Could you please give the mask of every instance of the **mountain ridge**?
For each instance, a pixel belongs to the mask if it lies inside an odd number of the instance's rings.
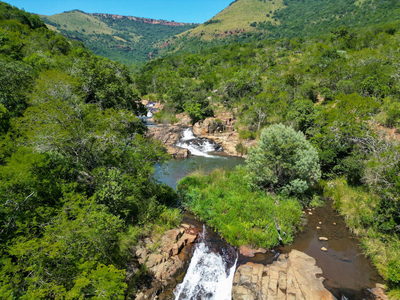
[[[131,16],[125,16],[116,14],[100,13],[87,13],[80,10],[73,10],[49,16],[39,15],[49,29],[60,33],[69,38],[83,42],[85,46],[92,50],[95,54],[107,57],[113,60],[118,60],[129,65],[138,64],[156,55],[158,51],[165,41],[175,35],[197,26],[199,24],[161,20]]]

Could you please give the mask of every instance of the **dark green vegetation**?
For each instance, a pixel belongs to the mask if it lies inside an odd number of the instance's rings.
[[[297,195],[301,195],[314,183],[318,182],[321,176],[318,153],[315,149],[306,139],[305,135],[301,132],[296,132],[293,128],[280,124],[275,124],[262,131],[257,147],[250,149],[246,160],[250,181],[252,186],[273,193],[277,192],[281,194],[288,195],[292,194]]]
[[[400,41],[400,22],[396,21],[389,24],[380,24],[357,30],[341,27],[319,37],[284,39],[273,41],[258,41],[247,44],[233,44],[204,51],[199,54],[186,54],[158,59],[148,63],[134,81],[141,94],[154,94],[165,103],[165,111],[171,115],[184,111],[190,114],[192,110],[198,111],[195,116],[197,120],[224,111],[233,112],[237,120],[236,127],[241,138],[258,138],[262,129],[278,123],[282,123],[304,133],[310,143],[317,149],[323,178],[330,188],[337,178],[345,178],[346,184],[356,192],[348,204],[360,208],[355,221],[356,232],[363,236],[371,234],[393,253],[388,257],[377,255],[380,250],[373,248],[373,243],[365,243],[367,251],[373,258],[395,294],[399,286],[398,246],[400,234],[399,165],[399,145],[396,130],[400,124],[400,83],[398,75],[400,63],[398,48]],[[350,222],[352,211],[338,200],[338,208]],[[201,192],[192,196],[190,190],[197,191],[197,179],[193,179],[193,186],[186,188],[190,198],[203,197]],[[306,206],[313,198],[313,191],[309,190],[299,198]],[[200,216],[210,222],[208,217],[199,212],[197,202],[193,200],[193,207]],[[190,180],[186,179],[185,184],[189,185]],[[244,146],[239,141],[238,148]],[[219,217],[224,218],[222,212]]]
[[[207,22],[192,30],[179,35],[180,39],[171,40],[172,44],[166,50],[179,53],[187,52],[196,53],[204,49],[233,42],[239,42],[243,43],[265,39],[292,38],[297,37],[302,38],[325,34],[341,26],[361,30],[366,26],[373,24],[381,24],[398,20],[400,15],[400,2],[395,0],[274,0],[261,1],[257,0],[238,0]]]
[[[165,160],[166,156],[162,146],[143,137],[146,128],[136,116],[143,109],[132,87],[132,81],[126,66],[95,56],[80,43],[71,41],[47,29],[39,18],[0,2],[0,299],[123,299],[134,292],[134,283],[130,282],[127,289],[125,269],[131,257],[131,251],[140,235],[157,227],[165,229],[179,220],[179,212],[168,207],[175,203],[175,192],[168,187],[157,184],[151,180],[154,164]]]
[[[253,191],[244,179],[247,171],[245,168],[238,168],[234,171],[216,170],[206,176],[200,173],[186,177],[179,182],[178,191],[182,196],[184,205],[208,224],[213,227],[230,243],[235,246],[239,246],[248,244],[258,247],[271,248],[279,245],[280,241],[275,222],[281,226],[281,237],[284,243],[290,243],[293,239],[295,228],[300,227],[302,211],[300,203],[295,198],[273,197],[260,190]],[[276,201],[280,202],[277,207]]]
[[[118,16],[106,14],[89,14],[76,10],[50,16],[41,16],[42,20],[52,29],[58,32],[69,38],[83,42],[93,53],[130,65],[137,64],[157,55],[160,50],[165,47],[164,42],[173,36],[193,28],[198,24],[188,24],[149,19],[124,16]]]

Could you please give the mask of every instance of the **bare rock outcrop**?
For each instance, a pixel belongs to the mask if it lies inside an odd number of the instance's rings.
[[[237,131],[234,126],[235,124],[235,120],[231,114],[226,113],[216,118],[209,118],[202,121],[198,122],[193,125],[193,133],[200,137],[205,137],[212,140],[218,144],[222,145],[224,152],[230,155],[237,156],[245,156],[245,152],[238,152],[236,146],[241,143],[244,149],[249,148],[257,144],[256,140],[241,140]]]
[[[316,266],[315,259],[297,250],[293,250],[289,255],[281,254],[276,262],[270,265],[266,266],[249,262],[239,267],[236,272],[233,283],[232,300],[253,300],[257,299],[264,300],[290,300],[332,300],[336,299],[322,284],[324,278],[315,276],[318,274],[322,274],[322,270]]]
[[[178,120],[178,122],[173,124],[173,125],[185,127],[190,127],[192,126],[192,122],[191,119],[187,113],[183,112],[184,113],[177,114],[176,117]]]
[[[179,140],[182,128],[180,126],[168,125],[164,125],[166,126],[161,126],[149,127],[147,135],[160,141],[166,146],[167,152],[175,158],[187,158],[191,153],[186,149],[180,148],[174,145]]]
[[[146,288],[143,290],[136,296],[136,300],[147,299],[153,299],[152,297],[171,283],[181,273],[184,266],[184,261],[178,256],[186,245],[196,243],[201,229],[188,227],[183,225],[179,228],[172,229],[164,233],[164,235],[159,239],[155,240],[147,239],[138,246],[137,247],[135,252],[137,260],[141,264],[145,264],[148,269],[153,275],[152,287],[148,289]]]

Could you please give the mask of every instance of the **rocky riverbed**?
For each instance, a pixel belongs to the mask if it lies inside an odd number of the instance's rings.
[[[184,114],[178,115],[180,121],[172,125],[168,124],[160,124],[156,126],[149,127],[148,136],[152,137],[162,142],[171,156],[175,158],[186,158],[191,154],[189,150],[176,146],[182,136],[182,131],[187,128],[192,128],[193,134],[199,138],[206,138],[213,141],[222,147],[224,153],[233,156],[246,157],[246,149],[256,145],[256,140],[240,139],[238,131],[235,128],[235,120],[231,114],[221,114],[220,116],[212,118],[208,118],[202,121],[196,123],[192,126],[190,122],[190,118]],[[236,147],[241,143],[241,148]]]

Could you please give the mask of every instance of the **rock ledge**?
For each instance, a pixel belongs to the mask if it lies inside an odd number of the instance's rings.
[[[322,274],[322,270],[316,266],[315,259],[303,253],[293,249],[289,255],[281,254],[276,262],[270,265],[265,266],[261,264],[256,264],[249,262],[239,267],[236,272],[233,283],[232,300],[276,300],[332,300],[336,299],[323,285],[323,277],[316,277],[317,274]]]

